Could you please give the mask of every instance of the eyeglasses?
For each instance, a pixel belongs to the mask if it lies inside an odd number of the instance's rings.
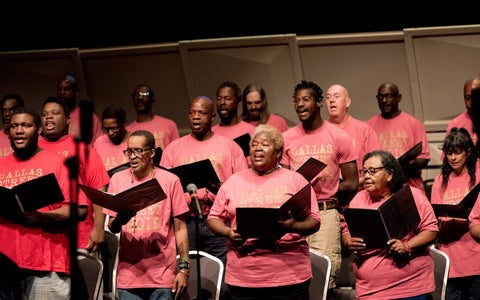
[[[379,100],[383,100],[384,98],[389,99],[391,99],[397,96],[399,94],[397,93],[389,93],[385,94],[380,94],[376,95],[376,98]]]
[[[374,175],[380,170],[385,168],[385,166],[382,166],[378,167],[366,169],[363,169],[359,170],[359,172],[360,176],[364,176],[367,172],[370,175]]]
[[[144,152],[152,150],[154,148],[142,149],[137,148],[133,149],[129,149],[131,148],[124,150],[123,152],[126,157],[130,157],[133,154],[135,154],[136,157],[141,157]]]

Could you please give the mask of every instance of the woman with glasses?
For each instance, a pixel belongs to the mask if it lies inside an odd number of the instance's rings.
[[[475,299],[479,297],[480,285],[480,264],[471,263],[472,259],[480,260],[480,244],[476,243],[469,232],[469,224],[466,218],[455,218],[444,216],[439,216],[439,249],[447,254],[450,259],[450,268],[446,291],[446,299]],[[432,204],[458,204],[480,180],[480,173],[477,167],[477,154],[470,135],[466,129],[453,127],[444,140],[443,149],[444,157],[441,172],[435,179],[432,188],[431,200]]]
[[[353,269],[356,279],[356,299],[427,299],[428,294],[435,289],[433,260],[430,255],[428,246],[435,240],[438,231],[437,222],[432,208],[424,193],[418,188],[410,187],[420,216],[420,222],[417,228],[413,230],[402,239],[392,239],[387,242],[384,249],[366,249],[365,244],[361,238],[351,236],[347,226],[343,232],[342,239],[345,247],[358,253],[353,265]],[[403,187],[405,180],[400,165],[393,155],[385,151],[374,151],[365,155],[363,159],[363,169],[359,171],[364,190],[358,192],[350,203],[350,208],[358,208],[375,209]]]

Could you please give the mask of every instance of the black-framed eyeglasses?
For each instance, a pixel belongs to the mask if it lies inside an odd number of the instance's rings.
[[[378,167],[366,169],[363,169],[359,170],[359,172],[360,176],[364,176],[367,172],[370,175],[374,175],[380,170],[385,168],[385,166],[382,166]]]
[[[397,96],[399,94],[397,93],[387,93],[385,94],[377,94],[376,97],[378,100],[383,100],[384,98],[389,99],[391,99]]]
[[[136,157],[141,157],[144,152],[152,150],[154,148],[143,149],[137,148],[131,149],[129,148],[123,151],[123,152],[126,157],[130,157],[133,154],[135,154]]]

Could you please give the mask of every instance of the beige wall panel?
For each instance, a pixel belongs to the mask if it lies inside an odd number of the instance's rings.
[[[95,109],[100,118],[104,108],[111,104],[121,104],[127,112],[127,122],[130,123],[136,119],[136,114],[130,95],[138,84],[145,83],[151,87],[155,94],[155,102],[153,108],[154,113],[173,120],[177,123],[179,130],[189,127],[186,112],[188,104],[188,99],[181,60],[178,51],[154,51],[150,50],[146,52],[140,49],[135,51],[126,51],[120,49],[116,51],[111,50],[89,51],[81,54],[83,66],[89,87],[90,96],[95,102]]]
[[[81,72],[78,68],[76,50],[53,50],[51,51],[9,53],[0,53],[0,95],[2,96],[8,93],[17,93],[23,97],[26,105],[40,112],[41,105],[48,96],[56,96],[56,83],[58,78],[66,74],[75,74]]]
[[[333,84],[340,84],[348,89],[352,100],[350,114],[358,119],[365,121],[379,113],[375,96],[379,85],[386,81],[391,81],[398,85],[403,97],[399,107],[407,113],[413,114],[413,105],[409,81],[408,71],[403,40],[385,41],[380,38],[376,41],[371,39],[367,42],[361,41],[352,43],[350,37],[346,36],[340,39],[336,39],[334,44],[319,38],[318,43],[315,43],[315,38],[311,38],[306,46],[299,41],[302,67],[306,79],[316,82],[325,91]],[[325,105],[322,109],[322,116],[328,119],[328,112]]]
[[[202,48],[197,42],[193,45],[184,44],[188,61],[187,76],[191,79],[193,96],[204,95],[215,101],[217,88],[223,81],[232,81],[239,85],[242,91],[250,83],[257,82],[263,86],[266,91],[270,112],[284,117],[290,126],[294,125],[297,121],[297,117],[292,108],[292,91],[299,73],[298,53],[292,53],[292,47],[286,41],[279,45],[268,37],[255,46],[244,45],[241,40],[218,40],[212,45],[211,41]],[[239,115],[243,110],[239,104]],[[218,116],[214,124],[219,122]]]
[[[468,78],[480,75],[480,33],[476,34],[436,36],[423,36],[415,37],[415,31],[413,31],[413,43],[415,50],[415,61],[420,89],[421,101],[423,107],[425,119],[425,127],[437,130],[445,130],[449,121],[464,111],[463,88],[465,82]],[[435,30],[432,30],[430,34],[435,35]]]

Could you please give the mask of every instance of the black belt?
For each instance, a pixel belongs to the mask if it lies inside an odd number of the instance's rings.
[[[324,200],[318,201],[318,205],[320,210],[325,210],[334,209],[338,208],[338,200],[334,199],[330,200]]]

